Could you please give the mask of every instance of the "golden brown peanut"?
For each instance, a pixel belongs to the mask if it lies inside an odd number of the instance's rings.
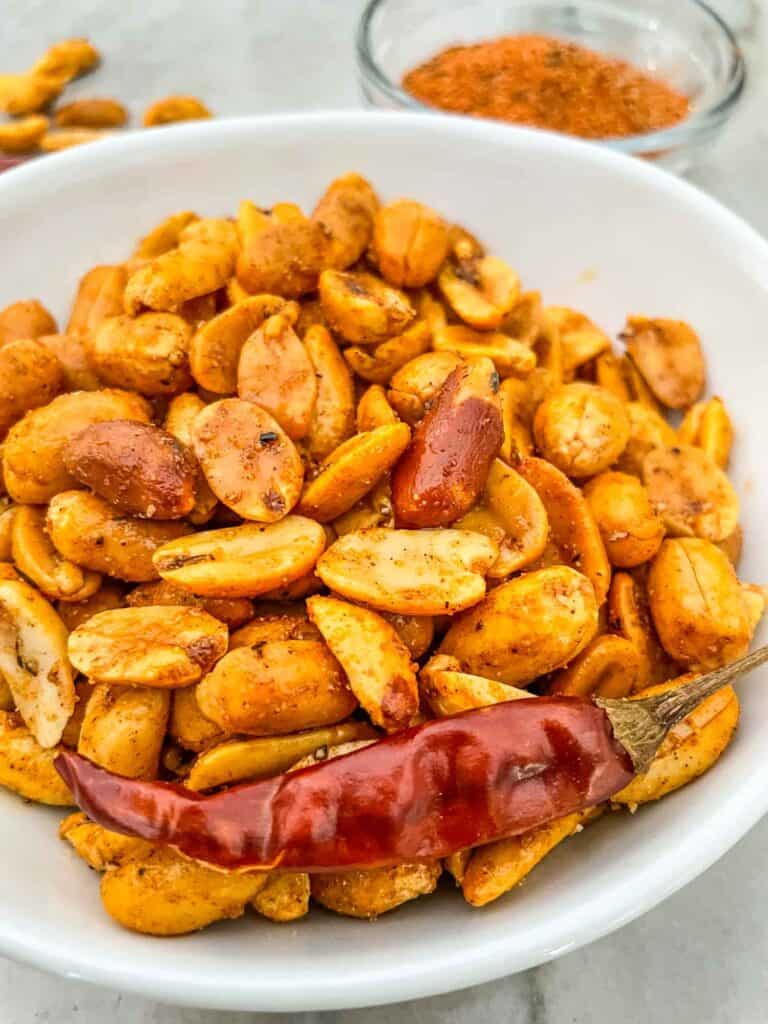
[[[698,336],[688,324],[682,321],[629,316],[622,337],[626,344],[628,354],[657,399],[667,407],[678,409],[691,405],[699,399],[704,389],[706,372],[703,354]]]
[[[25,503],[44,503],[60,492],[76,486],[76,481],[66,470],[63,460],[63,451],[68,441],[80,431],[91,424],[114,418],[136,419],[146,423],[150,417],[148,404],[139,396],[125,391],[107,389],[93,392],[75,392],[58,396],[46,405],[30,411],[8,432],[3,451],[3,471],[8,492],[15,500]]]
[[[154,563],[161,576],[194,593],[207,597],[254,597],[287,585],[310,573],[326,545],[326,535],[320,524],[300,516],[288,516],[280,522],[268,525],[248,524],[244,526],[199,532],[192,537],[165,545],[156,553]]]
[[[618,472],[605,472],[588,481],[583,492],[600,531],[605,548],[612,565],[622,568],[634,567],[647,561],[657,553],[664,536],[665,528],[652,507],[647,491],[635,476]]]
[[[304,338],[304,345],[312,364],[317,384],[317,394],[305,441],[307,451],[312,459],[321,460],[327,457],[355,432],[355,395],[352,375],[329,331],[321,325],[313,325],[308,329]]]
[[[424,286],[435,279],[448,253],[449,236],[447,223],[431,208],[409,199],[400,199],[379,208],[375,218],[373,237],[373,253],[382,276],[391,284],[397,287],[415,288]]]
[[[647,771],[638,775],[622,790],[611,798],[614,803],[629,806],[632,810],[638,805],[660,798],[687,784],[706,772],[716,761],[731,741],[738,723],[740,711],[738,698],[732,687],[727,686],[706,699],[688,716],[668,733]],[[692,677],[687,675],[668,683],[646,689],[635,695],[639,698],[654,695],[690,681]]]
[[[230,740],[207,749],[194,761],[185,785],[192,790],[204,790],[248,780],[278,775],[296,765],[298,761],[318,751],[328,752],[333,747],[359,741],[376,739],[378,734],[365,722],[350,721],[287,735],[241,740]],[[173,696],[177,697],[187,691],[180,690]]]
[[[155,582],[141,584],[133,589],[126,597],[125,603],[130,607],[181,605],[201,608],[224,623],[232,630],[242,626],[253,618],[254,610],[252,602],[245,598],[200,598],[165,580],[159,580]]]
[[[85,712],[88,701],[93,690],[93,686],[86,680],[81,678],[75,682],[75,705],[74,710],[63,731],[61,739],[61,746],[76,750],[79,740],[83,720],[85,716]]]
[[[195,467],[194,502],[192,509],[188,514],[189,521],[198,527],[209,522],[219,506],[218,500],[207,481],[193,451],[193,435],[192,426],[198,414],[205,408],[205,404],[199,396],[191,392],[186,392],[173,398],[169,404],[165,420],[165,430],[184,446]]]
[[[309,911],[310,889],[310,876],[303,872],[271,872],[265,887],[250,901],[257,912],[272,921],[281,923],[294,921],[306,915]]]
[[[139,608],[123,608],[99,613],[77,628],[69,637],[68,650],[71,663],[93,681],[143,687],[175,688],[190,685],[199,681],[226,652],[229,633],[225,625],[202,610],[183,606],[148,606]]]
[[[58,360],[43,343],[34,339],[17,339],[0,346],[0,439],[12,425],[31,409],[43,406],[52,400],[62,388],[64,383],[62,368]]]
[[[29,153],[35,150],[48,129],[49,119],[43,115],[33,114],[15,121],[0,124],[0,151],[11,154]]]
[[[511,375],[526,377],[532,372],[536,365],[536,354],[530,347],[505,334],[495,331],[478,331],[464,325],[451,324],[436,330],[433,339],[434,351],[450,351],[466,359],[472,359],[484,357],[492,360],[499,374],[503,377]]]
[[[255,646],[267,642],[294,639],[305,639],[322,640],[322,635],[315,625],[309,621],[305,607],[288,605],[284,605],[285,611],[276,611],[271,614],[260,613],[249,622],[231,635],[229,649],[232,650],[242,646]]]
[[[595,360],[595,382],[600,386],[609,391],[624,403],[629,403],[632,398],[625,375],[623,371],[624,367],[623,359],[619,357],[611,350],[607,350],[600,353]]]
[[[583,314],[567,307],[549,306],[545,310],[546,315],[557,327],[561,338],[563,374],[565,381],[572,380],[578,369],[610,348],[611,342],[607,335]]]
[[[376,526],[385,527],[394,527],[394,512],[391,499],[391,492],[388,475],[385,475],[379,482],[364,498],[359,501],[347,512],[333,520],[332,527],[335,537]]]
[[[23,723],[21,716],[12,712],[0,711],[0,785],[18,794],[26,800],[56,806],[72,806],[75,802],[69,790],[54,767],[54,760],[60,750],[55,747],[46,749],[41,746]]]
[[[162,522],[144,521],[121,516],[104,500],[88,493],[77,491],[62,491],[53,498],[48,508],[47,528],[55,547],[64,558],[88,569],[131,582],[142,582],[158,578],[152,560],[153,553],[163,545],[190,532],[190,527],[184,522]]]
[[[506,701],[534,697],[525,690],[494,680],[460,671],[460,661],[442,653],[433,656],[420,672],[421,692],[433,714],[441,717]]]
[[[32,69],[33,74],[60,78],[63,82],[67,82],[97,66],[101,59],[100,53],[87,38],[74,38],[61,41],[50,46],[43,55],[35,64]]]
[[[293,329],[295,318],[294,310],[273,315],[251,334],[242,347],[238,367],[238,395],[242,399],[256,403],[274,417],[293,441],[305,436],[309,428],[317,395],[317,384],[314,368],[306,350]]]
[[[646,686],[659,683],[674,677],[679,671],[661,646],[651,617],[644,588],[627,572],[617,572],[612,579],[608,602],[608,616],[610,628],[632,644],[640,657],[640,667],[635,692]]]
[[[677,442],[675,431],[658,413],[639,402],[634,401],[628,403],[625,408],[630,424],[630,439],[617,464],[619,470],[639,476],[642,476],[642,465],[645,457],[652,449],[673,447]]]
[[[266,736],[336,723],[347,717],[357,707],[357,702],[336,659],[322,642],[310,640],[272,641],[256,647],[241,647],[229,652],[197,687],[197,700],[203,714],[227,732]]]
[[[592,586],[585,576],[566,566],[558,566],[527,573],[495,588],[478,604],[453,622],[442,642],[439,652],[455,656],[460,661],[462,670],[514,685],[524,684],[567,663],[579,653],[593,637],[598,627],[598,609]]]
[[[386,384],[397,370],[413,359],[427,351],[432,340],[432,332],[425,320],[417,320],[402,333],[379,344],[371,351],[359,346],[353,346],[345,350],[344,358],[358,376],[372,383]]]
[[[491,466],[480,503],[455,524],[457,528],[484,533],[500,548],[498,558],[487,574],[493,578],[504,578],[534,562],[544,552],[549,534],[549,524],[545,508],[535,489],[513,469],[496,458]]]
[[[160,753],[168,720],[170,697],[168,692],[149,687],[111,685],[102,683],[94,686],[86,707],[77,748],[79,753],[109,771],[125,777],[151,780],[157,778]]]
[[[125,287],[124,304],[126,313],[135,315],[146,309],[176,313],[185,302],[216,291],[224,287],[232,275],[237,255],[237,248],[234,230],[231,238],[222,233],[216,238],[193,238],[164,253],[132,272]],[[180,237],[199,223],[194,221],[181,231]]]
[[[666,539],[651,566],[648,578],[648,597],[653,620],[664,648],[669,655],[682,665],[692,669],[709,670],[731,662],[746,653],[751,635],[749,616],[734,569],[726,555],[708,541],[698,538]]]
[[[378,198],[369,182],[358,174],[349,173],[333,181],[319,201],[312,215],[312,220],[319,224],[327,240],[325,248],[325,265],[335,269],[343,270],[357,261],[367,249],[373,233],[374,218],[379,206]]]
[[[412,531],[376,528],[346,534],[329,547],[317,563],[317,573],[328,587],[345,597],[384,611],[418,615],[451,614],[480,601],[485,593],[485,575],[499,553],[496,545],[481,534],[455,529],[425,530]]]
[[[739,565],[743,544],[743,530],[739,524],[734,531],[721,541],[715,543],[724,552],[735,567]]]
[[[213,116],[211,112],[203,102],[196,97],[185,95],[172,95],[154,102],[144,111],[143,123],[146,128],[184,121],[193,120],[209,119]]]
[[[185,749],[200,752],[225,739],[227,734],[221,730],[219,726],[207,719],[200,709],[197,699],[197,687],[194,685],[177,689],[173,692],[170,718],[168,728],[170,736]]]
[[[739,515],[739,502],[732,485],[722,470],[705,452],[696,447],[680,445],[672,448],[651,450],[645,457],[642,468],[643,478],[651,503],[662,520],[669,535],[687,537],[698,536],[714,542],[721,541],[731,535],[738,525]]]
[[[239,246],[238,234],[236,225],[230,217],[204,217],[193,219],[179,231],[179,247],[183,249],[189,245],[202,243],[226,250],[233,254],[237,253]],[[191,300],[200,296],[190,296]],[[204,291],[201,295],[211,294]]]
[[[369,432],[355,435],[337,448],[323,463],[317,476],[305,485],[297,511],[321,522],[329,522],[346,512],[361,498],[390,470],[406,449],[411,436],[409,427],[402,422],[378,427]]]
[[[533,426],[536,445],[541,454],[567,475],[578,478],[588,477],[605,470],[616,461],[626,446],[630,436],[629,420],[622,404],[608,391],[584,382],[577,382],[555,389],[537,408]]]
[[[17,339],[33,339],[43,335],[55,333],[58,328],[53,317],[37,299],[29,299],[13,303],[0,311],[0,346]]]
[[[416,660],[422,657],[431,646],[434,636],[434,618],[427,616],[411,616],[385,612],[379,612],[380,616],[388,622],[395,630],[399,638],[409,651],[412,658]]]
[[[36,114],[43,110],[62,92],[66,80],[60,77],[29,72],[21,74],[0,74],[0,109],[15,117]]]
[[[241,218],[241,251],[237,261],[237,281],[250,294],[268,293],[286,298],[297,298],[316,289],[319,275],[325,263],[325,253],[328,241],[321,225],[302,216],[286,219],[269,216],[258,211],[244,231]]]
[[[87,98],[76,100],[58,107],[55,112],[54,119],[58,127],[110,128],[121,127],[125,125],[128,119],[128,113],[123,104],[113,98]]]
[[[132,859],[105,873],[101,882],[101,895],[105,908],[112,918],[125,928],[144,934],[167,936],[185,934],[199,930],[218,920],[236,918],[242,915],[247,904],[266,883],[270,875],[266,872],[241,873],[216,870],[185,858],[170,848],[156,848],[142,858]]]
[[[431,401],[439,391],[450,374],[459,366],[463,365],[464,360],[453,352],[429,352],[410,361],[393,375],[387,395],[388,400],[400,417],[410,424],[415,424],[423,417]]]
[[[625,697],[639,688],[642,666],[640,652],[627,638],[606,634],[595,638],[569,665],[554,674],[549,692],[555,694],[617,698]]]
[[[45,528],[45,510],[40,507],[21,505],[15,509],[12,530],[12,547],[13,559],[17,566],[41,591],[49,600],[72,601],[81,601],[91,597],[99,588],[102,579],[97,573],[85,571],[79,566],[62,558],[54,546]]]
[[[331,328],[349,342],[360,344],[376,344],[404,331],[416,314],[405,293],[387,285],[374,275],[366,273],[351,273],[325,269],[319,279],[319,293],[324,313]]]
[[[56,152],[80,145],[102,140],[108,137],[110,133],[106,131],[86,128],[73,128],[47,132],[40,141],[40,149],[44,152]]]
[[[530,291],[521,294],[513,307],[503,320],[501,327],[505,333],[528,345],[533,346],[542,330],[543,322],[543,307],[540,291]]]
[[[562,841],[579,830],[583,817],[583,812],[576,812],[515,836],[485,845],[473,851],[466,867],[462,882],[462,891],[467,902],[476,907],[483,906],[505,894],[518,885],[543,858]]]
[[[482,330],[497,330],[505,318],[512,310],[520,297],[520,280],[511,268],[498,258],[476,255],[466,243],[460,242],[453,248],[454,256],[444,266],[438,277],[438,285],[442,294],[459,318],[470,326]]]
[[[398,423],[398,417],[388,402],[385,390],[382,386],[374,384],[367,388],[359,400],[356,413],[356,423],[358,432],[362,433],[370,431],[382,426],[391,425]]]
[[[679,443],[699,446],[721,469],[727,469],[734,436],[733,426],[722,399],[714,397],[704,403],[698,403],[689,409],[678,430]]]
[[[350,688],[374,724],[391,732],[408,727],[419,709],[418,684],[410,652],[391,625],[374,612],[334,598],[315,596],[308,599],[307,606],[310,618],[318,627],[331,651],[339,661],[347,676]]]
[[[372,919],[422,895],[428,895],[435,890],[442,868],[439,860],[415,864],[401,864],[394,867],[320,874],[311,876],[312,897],[324,907],[342,915],[366,919]]]
[[[103,265],[94,267],[81,278],[67,327],[67,335],[92,334],[106,319],[120,316],[123,312],[123,299],[127,276],[124,266]]]
[[[504,461],[509,462],[520,456],[528,456],[533,454],[533,442],[531,430],[524,411],[526,396],[528,392],[528,383],[514,378],[506,378],[500,385],[499,394],[502,415],[503,437],[500,455]]]
[[[200,218],[193,211],[181,211],[167,217],[140,240],[133,254],[134,259],[138,261],[150,260],[179,246],[179,234],[190,224]]]
[[[59,828],[59,835],[61,839],[69,842],[77,854],[94,870],[103,871],[113,869],[130,860],[145,857],[153,848],[153,844],[145,840],[129,837],[110,831],[91,821],[81,812],[75,812],[63,820]]]
[[[78,602],[57,601],[56,610],[66,627],[70,632],[99,612],[123,607],[125,603],[122,588],[117,584],[108,580],[102,582],[98,590],[90,597]]]
[[[63,458],[66,469],[78,482],[88,487],[107,500],[119,512],[141,518],[164,520],[181,518],[193,509],[195,498],[196,466],[190,454],[171,434],[151,424],[118,419],[91,425],[70,439],[64,449]]]
[[[583,573],[591,581],[599,606],[605,601],[611,578],[611,569],[600,532],[583,493],[568,480],[566,476],[550,463],[542,459],[523,457],[516,462],[516,470],[536,491],[544,506],[550,529],[550,539],[557,551],[560,560]]]
[[[443,860],[444,869],[452,876],[457,886],[461,886],[466,868],[473,850],[467,848],[456,852]]]
[[[304,477],[304,468],[298,451],[278,422],[264,410],[250,402],[232,398],[212,403],[199,413],[192,426],[193,447],[211,489],[220,500],[244,519],[271,524],[284,518],[298,502]]]
[[[67,654],[67,630],[51,605],[30,585],[20,580],[0,578],[0,672],[11,689],[16,707],[36,741],[44,748],[50,748],[58,743],[75,706],[75,693],[72,669]]]
[[[246,341],[263,323],[266,319],[288,308],[284,299],[274,295],[263,294],[250,296],[235,304],[198,328],[192,340],[190,348],[190,364],[192,375],[199,386],[218,394],[234,394],[237,389],[237,372],[241,352]]]
[[[188,359],[192,328],[182,317],[169,313],[145,313],[135,318],[125,315],[105,320],[90,338],[89,355],[96,372],[108,384],[127,387],[149,396],[177,394],[187,389],[192,383]]]
[[[65,334],[41,335],[37,340],[57,359],[63,379],[63,391],[91,390],[98,390],[101,386],[99,379],[91,365],[85,341],[82,336]]]

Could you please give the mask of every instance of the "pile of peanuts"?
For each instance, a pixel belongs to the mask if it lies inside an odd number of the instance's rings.
[[[698,335],[684,322],[630,315],[617,350],[605,332],[579,311],[547,305],[468,231],[410,198],[382,204],[366,179],[349,173],[331,184],[309,216],[288,201],[264,210],[245,199],[234,218],[175,212],[150,232],[123,262],[91,268],[82,279],[64,333],[38,300],[22,300],[0,311],[0,431],[4,488],[0,520],[0,784],[32,801],[67,807],[73,798],[52,764],[58,750],[69,747],[123,777],[174,780],[203,793],[336,756],[418,722],[500,702],[554,693],[621,697],[662,691],[745,654],[764,609],[764,590],[736,578],[741,538],[738,499],[725,473],[734,433],[722,400],[704,397],[705,367]],[[181,934],[251,908],[272,921],[296,920],[315,902],[341,914],[371,918],[435,889],[445,870],[475,907],[511,891],[552,848],[609,809],[635,808],[691,781],[714,764],[733,736],[740,710],[734,690],[725,686],[673,729],[650,767],[605,805],[440,861],[332,873],[216,871],[165,847],[111,833],[77,812],[64,820],[60,833],[101,877],[103,904],[122,926],[153,934]],[[684,413],[677,428],[666,417],[670,410]]]
[[[62,41],[51,46],[29,70],[21,73],[0,75],[0,111],[5,112],[10,119],[0,123],[0,153],[14,155],[56,151],[107,137],[114,129],[124,127],[129,119],[125,105],[113,98],[83,98],[59,105],[49,116],[45,113],[58,99],[69,82],[93,70],[101,63],[101,55],[88,39],[79,38]],[[207,107],[195,96],[168,96],[151,104],[144,113],[143,126],[150,127],[181,121],[204,119],[212,116]]]

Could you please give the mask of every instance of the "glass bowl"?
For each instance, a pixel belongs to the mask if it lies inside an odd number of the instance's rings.
[[[744,88],[746,71],[743,55],[730,29],[716,13],[698,0],[455,0],[369,0],[360,20],[357,35],[357,52],[362,91],[367,102],[376,108],[418,111],[432,110],[403,90],[400,83],[405,72],[448,46],[484,40],[506,34],[535,33],[550,35],[620,58],[667,80],[690,97],[691,114],[673,127],[644,134],[596,141],[617,151],[650,158],[674,171],[683,172],[721,131],[733,111]]]

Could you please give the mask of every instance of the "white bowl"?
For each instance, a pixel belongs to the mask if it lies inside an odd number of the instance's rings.
[[[331,178],[353,168],[370,177],[383,196],[414,195],[468,226],[520,271],[526,286],[542,288],[545,300],[582,308],[610,331],[618,331],[628,311],[690,319],[703,336],[715,391],[725,396],[739,432],[734,467],[747,529],[743,571],[749,580],[768,581],[768,519],[765,515],[764,439],[768,434],[768,406],[761,383],[764,326],[768,320],[768,246],[751,229],[708,197],[647,164],[563,137],[456,118],[353,113],[283,116],[206,123],[141,133],[58,155],[0,177],[0,218],[6,253],[0,278],[0,307],[17,298],[38,296],[64,318],[79,275],[91,265],[126,257],[135,239],[168,212],[191,207],[210,215],[232,213],[243,196],[266,205],[283,198],[310,205]],[[333,916],[318,909],[296,925],[276,926],[249,916],[184,939],[161,940],[133,935],[112,924],[100,907],[97,879],[55,835],[62,814],[23,804],[8,792],[0,792],[0,953],[59,973],[179,1004],[240,1010],[315,1010],[377,1004],[454,990],[539,964],[597,938],[648,910],[713,863],[768,810],[768,691],[757,673],[741,685],[744,715],[738,736],[715,770],[691,786],[635,815],[610,816],[559,849],[514,893],[483,910],[471,910],[450,887],[370,924]]]

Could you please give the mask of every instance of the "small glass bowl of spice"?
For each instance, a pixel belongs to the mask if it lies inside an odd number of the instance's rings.
[[[431,0],[370,0],[361,18],[357,38],[358,58],[363,94],[370,104],[381,108],[441,112],[485,118],[569,134],[594,141],[620,151],[653,159],[676,172],[683,172],[724,127],[743,90],[746,72],[743,56],[729,28],[707,5],[695,0]]]

